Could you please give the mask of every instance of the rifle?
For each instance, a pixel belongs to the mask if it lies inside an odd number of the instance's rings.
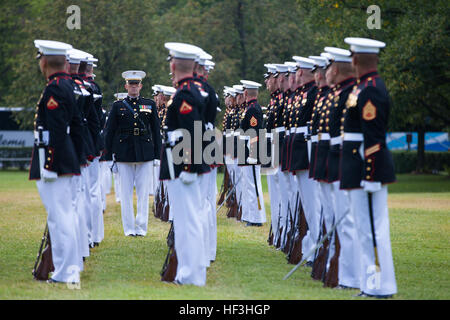
[[[234,199],[236,196],[234,191],[236,187],[238,182],[239,182],[242,177],[241,175],[237,182],[233,185],[232,189],[230,190],[225,198],[222,202],[220,206],[219,207],[218,209],[217,207],[216,213],[220,212],[219,211],[226,202],[228,198],[232,195],[234,195]],[[230,215],[229,217],[231,217]],[[228,217],[228,214],[227,215]]]
[[[235,205],[239,207],[238,211],[236,215],[236,219],[237,221],[241,221],[242,215],[242,207],[241,203],[242,197],[242,193],[241,193],[239,201],[239,205],[236,205],[238,204]]]
[[[219,205],[223,203],[225,198],[226,193],[227,195],[229,184],[229,174],[225,163],[225,168],[224,177],[221,188],[220,192],[220,196],[218,201],[217,204]]]
[[[32,273],[34,279],[44,281],[48,280],[50,272],[54,271],[54,267],[52,257],[50,236],[48,228],[48,223],[46,225],[39,250]],[[44,244],[45,242],[45,248],[42,250]]]
[[[293,274],[303,263],[303,262],[307,261],[308,258],[311,257],[322,244],[332,233],[337,227],[340,223],[350,211],[349,209],[344,215],[339,218],[339,219],[326,234],[322,238],[307,254],[303,256],[302,260],[287,274],[286,273],[285,277],[282,279],[285,280]]]
[[[257,198],[258,206],[258,210],[261,210],[261,203],[259,195],[257,180],[256,175],[256,170],[255,165],[252,165],[253,179],[254,181],[256,194]]]
[[[316,258],[314,261],[311,273],[311,277],[315,280],[321,280],[323,275],[324,269],[326,266],[325,256],[328,249],[329,242],[328,238],[323,242],[323,246],[321,246],[319,250]],[[325,234],[327,233],[325,222],[323,220],[321,225],[322,229],[322,233]]]
[[[160,182],[160,196],[158,196],[159,201],[157,205],[156,212],[157,212],[156,214],[157,218],[162,219],[164,204],[166,200],[166,198],[164,190],[163,182]]]
[[[308,228],[307,223],[304,212],[300,201],[300,205],[299,210],[300,210],[299,214],[298,233],[296,231],[296,236],[289,258],[288,263],[293,264],[297,264],[301,259],[303,254],[302,249],[303,251],[302,244],[303,238],[305,237]]]
[[[167,130],[168,130],[168,127],[166,126],[163,127],[164,135],[164,139],[163,144],[165,148],[168,166],[170,178],[171,180],[175,179],[175,175],[173,162],[172,151],[171,143],[170,143]]]
[[[160,201],[160,197],[161,181],[158,185],[157,190],[156,188],[154,203],[152,207],[153,212],[155,217],[158,218],[159,218],[158,213],[159,215],[158,209]]]
[[[375,260],[376,270],[378,272],[380,272],[380,267],[378,255],[376,239],[375,228],[373,214],[372,197],[372,193],[369,192],[368,195],[369,215],[370,220],[372,237],[373,243]]]
[[[270,247],[271,244],[272,246],[273,244],[273,234],[272,229],[272,225],[271,223],[269,233],[267,241]]]
[[[338,276],[339,267],[340,245],[338,234],[336,229],[334,236],[335,247],[335,251],[333,256],[330,261],[330,265],[327,273],[324,280],[324,287],[329,287],[333,288],[339,285]]]
[[[167,189],[166,191],[166,195],[165,199],[164,208],[162,215],[161,220],[167,222],[169,220],[169,216],[170,208],[169,199]]]
[[[164,264],[160,273],[161,275],[161,281],[169,282],[173,282],[175,279],[177,268],[177,258],[174,246],[174,227],[172,222],[167,238],[168,251],[165,260]]]
[[[226,201],[226,206],[230,208],[236,200],[235,198],[234,200],[230,198],[227,200]],[[233,189],[235,184],[236,185],[238,184],[236,183],[235,182],[235,171],[233,171],[232,177],[230,179],[230,184],[233,185]]]
[[[294,220],[289,232],[290,232],[289,243],[288,250],[286,258],[289,261],[291,255],[293,250],[299,229],[299,221],[298,217],[300,213],[298,212],[300,207],[299,206],[299,192],[297,192],[296,203],[296,205],[294,213]]]
[[[322,282],[326,283],[325,282],[325,278],[327,273],[327,267],[329,255],[332,243],[333,237],[335,231],[333,231],[331,235],[331,237],[328,241],[328,246],[326,250],[326,254],[325,256],[323,268],[322,275]],[[335,215],[333,218],[333,226],[335,223]]]
[[[297,229],[297,224],[298,222],[297,215],[299,200],[299,193],[297,192],[296,200],[295,209],[293,213],[294,214],[294,218],[292,220],[292,215],[290,215],[290,223],[291,221],[290,229],[288,233],[287,241],[286,246],[286,251],[287,257],[285,258],[289,259],[289,256],[292,249],[294,240],[295,240],[295,236]]]
[[[288,201],[288,205],[286,218],[286,222],[284,236],[282,243],[282,251],[285,252],[286,242],[288,230],[287,231],[288,225],[288,216],[291,217],[291,214],[290,201]]]
[[[281,208],[281,202],[279,205],[278,220],[278,222],[277,227],[278,225],[276,237],[277,241],[275,245],[276,248],[279,248],[281,244],[280,245],[281,240],[280,240],[283,228],[279,226],[281,225],[280,224],[281,214],[280,216]]]

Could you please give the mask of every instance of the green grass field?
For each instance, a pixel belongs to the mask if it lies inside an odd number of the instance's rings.
[[[271,299],[278,300],[311,299],[362,299],[353,297],[357,290],[346,291],[323,288],[322,283],[312,280],[309,275],[310,269],[304,266],[286,281],[281,279],[293,266],[287,264],[284,254],[267,245],[268,224],[261,228],[248,228],[233,219],[226,219],[225,207],[218,213],[218,248],[216,261],[208,270],[206,287],[178,286],[161,282],[159,274],[167,251],[166,240],[169,224],[156,220],[150,212],[149,232],[146,238],[130,238],[123,235],[119,205],[115,202],[113,194],[108,195],[107,211],[104,216],[105,238],[101,245],[92,250],[81,276],[81,290],[70,290],[64,285],[51,285],[33,280],[31,273],[46,221],[46,213],[41,202],[34,182],[27,181],[27,172],[9,171],[0,172],[0,299],[158,299],[167,300],[190,299]],[[450,178],[443,176],[430,176],[398,175],[398,183],[390,186],[389,202],[392,244],[398,291],[394,299],[450,299]],[[267,220],[270,221],[270,209],[265,176],[263,182]]]

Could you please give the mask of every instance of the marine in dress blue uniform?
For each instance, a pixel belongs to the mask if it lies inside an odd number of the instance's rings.
[[[208,218],[207,213],[203,208],[202,193],[200,186],[199,175],[209,172],[210,168],[203,160],[202,155],[199,160],[193,152],[196,148],[195,143],[202,145],[202,141],[194,141],[194,125],[200,125],[204,129],[203,113],[206,107],[204,98],[195,82],[194,74],[195,57],[201,52],[200,48],[188,44],[171,42],[164,45],[169,51],[170,66],[173,77],[172,81],[177,90],[172,99],[168,104],[166,123],[169,142],[174,145],[182,142],[185,146],[182,150],[182,162],[176,161],[169,163],[166,152],[162,153],[161,163],[160,180],[167,180],[167,185],[170,195],[176,194],[177,196],[171,199],[171,211],[173,211],[174,241],[174,246],[178,261],[175,282],[182,284],[190,284],[201,286],[206,285],[206,269],[210,262],[205,240],[204,225]],[[170,179],[170,168],[173,164],[174,171],[174,179]],[[181,129],[189,132],[189,136],[182,133]],[[172,151],[173,159],[177,158]]]
[[[245,157],[245,163],[241,168],[244,180],[242,185],[245,190],[242,191],[244,195],[242,213],[242,220],[247,222],[246,226],[262,226],[266,221],[266,216],[261,183],[260,168],[261,170],[260,161],[259,138],[263,123],[263,116],[261,108],[257,100],[258,94],[258,88],[262,85],[256,82],[247,80],[241,80],[244,90],[244,94],[246,101],[246,107],[242,116],[241,127],[243,131],[240,137],[245,137],[246,144]]]
[[[376,40],[362,38],[346,38],[345,42],[350,45],[352,60],[358,79],[346,102],[346,111],[343,123],[343,144],[341,166],[341,188],[349,190],[351,209],[354,213],[360,248],[360,274],[361,280],[360,287],[362,296],[390,297],[397,292],[389,231],[389,219],[387,201],[387,184],[395,182],[394,165],[385,140],[390,109],[390,100],[388,92],[384,83],[377,71],[378,53],[386,44]]]
[[[129,94],[126,98],[113,104],[106,125],[106,135],[105,144],[107,159],[111,159],[113,154],[118,167],[120,183],[120,197],[123,227],[125,236],[143,236],[147,235],[149,200],[149,176],[152,172],[152,161],[159,158],[161,147],[160,127],[155,102],[150,99],[142,98],[139,93],[142,86],[141,81],[145,76],[145,72],[136,70],[122,72],[122,76],[126,81],[126,88]],[[133,200],[133,189],[136,185],[137,201],[137,215],[134,219]]]
[[[80,175],[80,167],[75,144],[80,139],[73,139],[75,133],[80,133],[81,121],[77,112],[74,92],[76,88],[65,70],[67,51],[73,47],[65,43],[45,40],[35,40],[35,45],[38,49],[39,66],[47,81],[46,85],[37,105],[34,125],[37,139],[46,145],[42,153],[36,145],[33,149],[29,179],[37,180],[37,187],[41,198],[48,214],[47,222],[52,244],[52,258],[55,269],[49,282],[62,282],[79,283],[82,260],[78,246],[76,226],[77,222],[75,208],[72,201],[67,204],[67,195],[71,195],[73,188],[72,176]],[[42,139],[37,133],[41,128],[43,133]]]

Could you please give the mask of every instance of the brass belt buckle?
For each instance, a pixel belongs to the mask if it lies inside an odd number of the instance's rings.
[[[140,133],[139,128],[134,128],[133,134],[136,136],[138,136]]]

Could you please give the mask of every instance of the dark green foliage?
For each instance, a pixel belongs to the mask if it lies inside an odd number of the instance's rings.
[[[396,173],[411,173],[416,170],[417,156],[417,152],[405,151],[393,151],[392,154],[394,162],[395,168]],[[425,161],[426,165],[425,172],[448,171],[450,167],[450,152],[425,152]]]

